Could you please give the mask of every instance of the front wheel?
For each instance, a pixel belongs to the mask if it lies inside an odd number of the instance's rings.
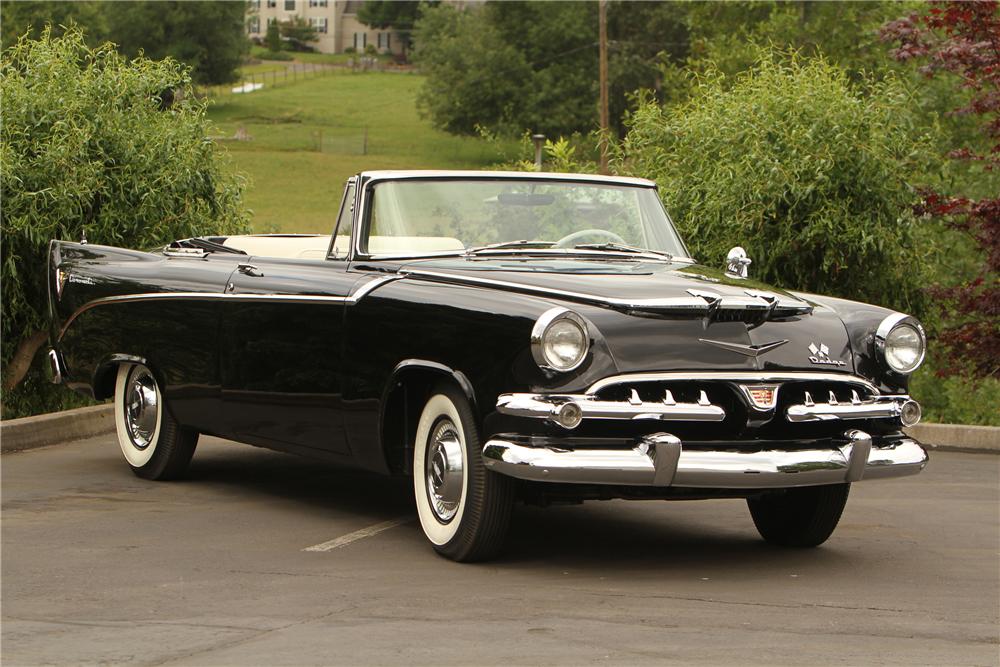
[[[837,526],[848,498],[850,484],[833,485],[791,488],[765,494],[747,499],[748,506],[758,532],[767,542],[786,547],[815,547],[826,541]]]
[[[165,480],[180,477],[186,470],[197,444],[198,433],[181,427],[166,408],[159,385],[152,373],[146,366],[139,364],[123,364],[119,367],[116,381],[114,409],[117,435],[122,452],[133,473],[139,477],[152,480]]]
[[[453,560],[465,562],[488,559],[500,550],[508,530],[513,501],[513,479],[486,470],[482,461],[480,441],[469,401],[452,385],[441,385],[433,390],[420,416],[415,439],[412,473],[418,516],[425,535],[438,553]]]

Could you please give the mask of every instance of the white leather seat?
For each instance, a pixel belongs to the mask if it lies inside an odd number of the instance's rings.
[[[238,235],[228,237],[222,245],[239,249],[252,256],[261,256],[300,259],[326,259],[330,237],[323,235],[283,236],[279,235]],[[369,238],[369,251],[375,254],[401,254],[407,252],[457,250],[461,250],[465,247],[458,239],[449,237],[404,237],[374,236]],[[338,236],[334,248],[340,256],[345,255],[349,245],[349,236]]]

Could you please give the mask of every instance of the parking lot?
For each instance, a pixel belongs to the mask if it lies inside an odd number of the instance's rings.
[[[211,438],[202,438],[187,481],[149,483],[130,474],[112,437],[6,455],[2,458],[2,657],[4,665],[127,663],[147,665],[478,664],[901,664],[996,665],[1000,654],[998,607],[1000,603],[1000,456],[935,452],[927,470],[916,478],[856,484],[839,529],[823,548],[804,551],[776,550],[759,540],[743,501],[598,503],[545,509],[519,507],[505,557],[487,564],[459,565],[436,556],[421,536],[404,484]]]

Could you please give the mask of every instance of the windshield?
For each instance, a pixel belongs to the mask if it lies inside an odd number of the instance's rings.
[[[504,178],[485,180],[438,180],[420,179],[377,182],[372,190],[368,231],[362,241],[362,249],[373,254],[417,254],[480,251],[486,246],[504,246],[488,250],[492,252],[565,252],[569,250],[589,251],[634,252],[642,249],[686,258],[687,252],[653,189],[644,187],[598,183]]]

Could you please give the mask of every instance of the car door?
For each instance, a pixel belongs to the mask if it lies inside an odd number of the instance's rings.
[[[221,328],[220,353],[224,415],[229,435],[244,442],[305,453],[327,453],[342,456],[349,455],[341,409],[343,331],[346,300],[360,276],[347,273],[347,252],[331,253],[326,258],[300,259],[253,256],[240,264],[230,280]],[[352,213],[353,187],[347,188],[338,219],[339,228]]]

